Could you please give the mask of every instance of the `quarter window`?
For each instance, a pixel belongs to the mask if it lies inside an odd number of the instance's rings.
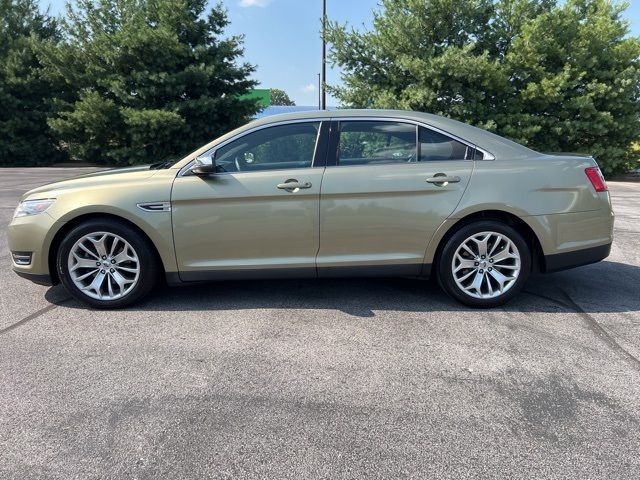
[[[425,162],[431,161],[454,160],[462,160],[470,158],[472,148],[458,141],[438,132],[426,128],[420,127],[419,130],[420,154],[420,161]]]
[[[304,168],[311,167],[321,122],[310,122],[308,123],[295,123],[264,128],[248,134],[217,149],[215,153],[216,168],[218,172],[234,172]]]
[[[416,147],[416,126],[407,123],[379,121],[348,121],[340,123],[340,131],[338,157],[338,165],[347,166],[352,165],[406,163],[415,162],[417,158]]]

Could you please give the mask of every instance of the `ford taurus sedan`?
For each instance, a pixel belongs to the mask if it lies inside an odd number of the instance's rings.
[[[214,280],[354,276],[434,276],[448,295],[471,307],[497,307],[516,295],[532,271],[551,272],[599,261],[608,256],[612,240],[613,216],[608,189],[595,160],[587,155],[541,154],[492,133],[438,116],[408,111],[340,111],[299,113],[256,120],[217,139],[177,162],[107,171],[50,184],[25,193],[7,230],[15,273],[41,284],[62,283],[76,299],[98,308],[125,307],[145,296],[161,278],[171,285]]]

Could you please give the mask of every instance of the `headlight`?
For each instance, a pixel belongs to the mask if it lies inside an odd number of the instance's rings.
[[[55,201],[55,199],[39,199],[35,200],[28,200],[20,202],[14,213],[14,218],[35,215],[43,212],[49,208]]]

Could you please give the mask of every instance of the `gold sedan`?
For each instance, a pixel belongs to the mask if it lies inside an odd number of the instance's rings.
[[[443,117],[408,111],[348,110],[289,114],[256,120],[206,145],[177,162],[107,171],[47,185],[25,193],[7,230],[15,273],[42,284],[62,283],[76,299],[98,308],[124,307],[144,297],[163,276],[169,284],[232,279],[357,276],[436,276],[443,289],[456,300],[474,307],[495,307],[516,296],[532,270],[550,272],[596,262],[608,256],[612,241],[613,215],[607,187],[594,159],[588,156],[540,153],[488,132]]]

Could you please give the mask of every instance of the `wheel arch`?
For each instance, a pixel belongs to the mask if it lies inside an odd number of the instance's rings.
[[[460,229],[465,226],[480,220],[492,220],[507,224],[518,231],[523,237],[530,249],[531,253],[531,267],[534,272],[544,271],[545,267],[544,262],[544,255],[541,242],[534,230],[529,224],[516,214],[504,210],[490,209],[470,213],[463,217],[456,219],[451,218],[445,221],[432,240],[425,259],[425,263],[432,263],[431,272],[437,272],[437,265],[443,248],[447,241]],[[427,261],[430,257],[431,262]]]
[[[166,272],[167,267],[164,262],[156,244],[151,238],[140,226],[128,219],[112,213],[97,212],[93,213],[86,213],[78,215],[67,221],[63,225],[55,234],[51,242],[48,252],[48,267],[53,285],[60,283],[56,266],[56,259],[60,245],[65,236],[74,228],[83,223],[92,220],[106,219],[117,221],[135,230],[147,240],[152,247],[154,255],[163,272]]]

